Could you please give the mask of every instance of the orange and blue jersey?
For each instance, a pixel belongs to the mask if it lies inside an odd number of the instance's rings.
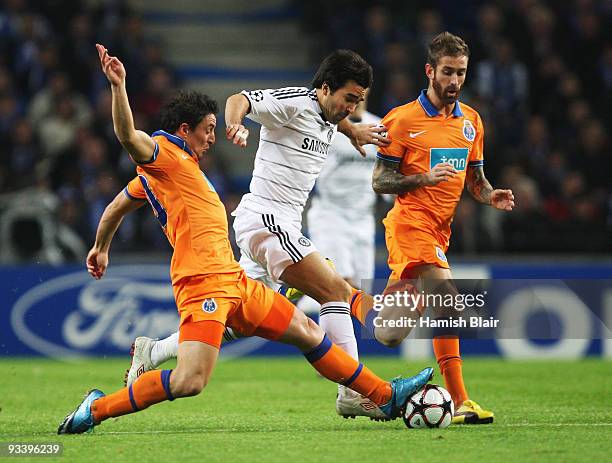
[[[399,172],[407,176],[426,173],[439,163],[448,162],[456,168],[458,174],[449,180],[441,182],[434,186],[423,187],[398,195],[394,206],[388,215],[386,221],[398,224],[408,224],[413,228],[432,233],[443,247],[447,247],[450,236],[450,226],[464,187],[467,168],[483,165],[483,144],[484,130],[480,116],[474,109],[457,101],[449,118],[439,112],[429,100],[424,89],[417,99],[405,105],[395,108],[387,114],[381,123],[387,128],[391,144],[379,150],[377,158],[399,164]]]
[[[155,143],[155,147],[152,159],[137,166],[137,177],[132,180],[124,190],[126,195],[132,199],[149,201],[155,215],[174,250],[171,265],[171,276],[173,285],[184,278],[217,274],[235,274],[242,270],[235,260],[229,239],[227,217],[225,208],[212,185],[200,169],[197,156],[191,152],[183,139],[163,131],[157,131],[152,136]]]

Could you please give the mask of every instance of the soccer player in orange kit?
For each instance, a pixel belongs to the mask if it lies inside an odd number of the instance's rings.
[[[381,123],[387,128],[391,144],[379,149],[371,185],[377,194],[398,194],[395,204],[384,221],[391,273],[386,293],[414,287],[408,280],[417,281],[423,292],[455,296],[457,292],[446,256],[451,232],[450,225],[465,185],[476,201],[510,212],[514,206],[514,197],[511,190],[493,189],[485,177],[483,170],[483,148],[484,128],[479,114],[472,108],[457,101],[466,76],[469,54],[468,45],[459,37],[444,31],[430,42],[425,72],[429,80],[429,86],[413,101],[390,111]],[[492,423],[494,415],[468,398],[462,375],[459,341],[456,330],[434,329],[433,338],[434,351],[447,388],[451,394],[456,408],[453,424],[477,424]],[[410,332],[409,326],[388,326],[374,327],[374,337],[387,346],[397,346]],[[365,325],[371,326],[372,304],[360,295],[353,298],[352,313]],[[399,320],[403,317],[419,316],[408,307],[386,306],[376,314],[381,320]]]
[[[87,433],[106,419],[140,411],[156,403],[199,394],[209,381],[218,356],[225,324],[248,336],[258,336],[294,345],[302,351],[307,359],[320,374],[333,381],[346,385],[376,403],[390,420],[400,416],[409,397],[432,378],[433,369],[426,368],[414,377],[387,382],[382,380],[331,342],[319,327],[282,296],[260,283],[248,278],[235,260],[230,246],[225,208],[197,163],[215,142],[217,102],[197,92],[181,93],[165,107],[162,117],[162,130],[150,135],[135,129],[125,86],[126,71],[118,58],[110,56],[103,46],[97,45],[101,66],[111,85],[113,122],[116,135],[137,165],[137,177],[128,184],[127,195],[121,192],[110,205],[118,211],[114,220],[135,208],[129,201],[146,198],[174,250],[170,269],[173,288],[180,317],[178,360],[176,370],[154,370],[144,373],[131,385],[108,395],[96,389],[89,392],[79,406],[63,420],[58,429],[59,434]],[[107,263],[108,248],[102,245],[89,271],[101,275],[102,269],[96,267],[100,262]]]

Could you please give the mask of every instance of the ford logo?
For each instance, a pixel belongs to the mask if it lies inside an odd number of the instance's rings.
[[[135,336],[164,337],[177,330],[179,320],[170,281],[168,267],[163,265],[148,265],[144,266],[121,266],[110,268],[103,280],[95,281],[84,271],[64,275],[44,282],[30,289],[14,303],[11,314],[11,324],[15,334],[26,346],[47,356],[59,358],[70,358],[104,354],[125,354]]]

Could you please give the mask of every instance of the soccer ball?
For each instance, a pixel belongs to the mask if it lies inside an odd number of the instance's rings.
[[[408,428],[444,428],[450,425],[454,411],[454,404],[448,391],[440,386],[431,384],[427,385],[412,395],[408,400],[403,418],[405,423]]]

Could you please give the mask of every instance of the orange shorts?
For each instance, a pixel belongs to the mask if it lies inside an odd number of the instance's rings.
[[[450,268],[446,256],[446,252],[448,248],[448,240],[444,240],[437,238],[434,234],[404,223],[398,223],[384,219],[385,231],[385,239],[389,255],[388,260],[388,265],[392,272],[389,278],[392,280],[399,280],[407,277],[406,270],[410,269],[419,265],[428,264],[432,264],[442,268]]]
[[[220,347],[223,330],[218,327],[228,326],[245,336],[258,336],[272,340],[278,339],[287,329],[291,321],[295,307],[284,297],[259,282],[248,278],[242,270],[235,274],[219,274],[186,278],[178,282],[174,288],[175,296],[180,316],[179,340],[199,340]],[[203,321],[216,323],[198,323]],[[201,336],[197,335],[201,330]]]

